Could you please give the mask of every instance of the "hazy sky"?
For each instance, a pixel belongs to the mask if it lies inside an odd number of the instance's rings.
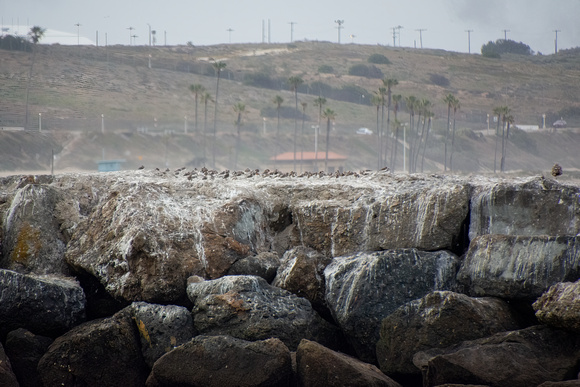
[[[558,30],[558,49],[580,46],[580,0],[353,0],[292,0],[288,1],[268,0],[157,0],[0,0],[0,14],[4,28],[19,24],[24,25],[39,25],[45,28],[77,35],[77,27],[80,35],[95,42],[98,30],[100,46],[104,44],[106,32],[108,44],[131,44],[131,34],[137,35],[133,42],[138,45],[149,44],[149,24],[157,33],[157,44],[184,44],[190,41],[195,45],[229,43],[263,42],[263,20],[267,34],[269,19],[271,43],[290,42],[292,25],[294,40],[316,40],[337,42],[338,38],[337,20],[344,20],[340,34],[342,43],[352,43],[393,45],[393,27],[402,26],[396,44],[407,47],[420,47],[420,28],[424,48],[436,48],[464,52],[468,52],[468,35],[466,30],[471,30],[471,52],[480,52],[481,44],[504,37],[504,30],[508,30],[506,38],[527,43],[533,50],[548,54],[554,52],[555,30]]]

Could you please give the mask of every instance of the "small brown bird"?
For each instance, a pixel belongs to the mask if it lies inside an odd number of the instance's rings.
[[[562,175],[563,171],[562,167],[557,163],[552,167],[551,174],[555,177]]]

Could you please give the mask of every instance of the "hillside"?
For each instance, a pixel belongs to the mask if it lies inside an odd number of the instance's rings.
[[[30,128],[43,133],[0,131],[0,171],[48,169],[51,151],[55,151],[56,170],[77,169],[95,170],[97,159],[125,159],[124,168],[198,166],[209,163],[214,122],[214,103],[209,103],[206,115],[203,104],[199,104],[196,130],[195,100],[188,88],[192,84],[201,84],[215,97],[216,77],[210,61],[223,61],[228,65],[220,78],[217,117],[216,168],[232,168],[236,141],[236,114],[231,106],[239,102],[247,106],[242,121],[238,168],[271,167],[270,157],[279,151],[292,151],[295,114],[298,118],[298,132],[302,126],[302,102],[306,103],[304,150],[314,150],[313,125],[318,125],[318,111],[313,102],[320,94],[327,98],[327,104],[336,114],[330,139],[330,149],[349,157],[345,167],[349,169],[377,168],[377,136],[355,135],[356,128],[367,127],[376,133],[377,111],[368,101],[382,83],[381,77],[396,78],[399,82],[392,93],[431,100],[435,116],[424,163],[424,171],[442,172],[447,109],[442,100],[447,93],[455,94],[462,104],[457,114],[454,162],[456,172],[492,172],[496,138],[487,132],[487,114],[500,105],[510,106],[516,125],[541,125],[544,113],[548,125],[563,114],[571,126],[580,127],[580,56],[573,51],[547,56],[507,56],[498,60],[443,51],[312,42],[302,42],[290,45],[225,45],[202,47],[101,47],[39,46],[30,89]],[[555,133],[515,131],[508,143],[507,169],[514,171],[547,171],[557,161],[567,170],[580,169],[580,162],[576,156],[580,134],[572,128]],[[25,97],[31,53],[0,50],[0,128],[24,126]],[[298,91],[299,111],[294,110],[294,96],[285,81],[292,75],[300,75],[305,81]],[[355,65],[365,65],[381,78],[347,75]],[[277,140],[276,107],[272,101],[275,95],[282,96],[280,135]],[[371,64],[366,61],[374,53],[387,57],[390,64]],[[402,105],[397,117],[402,123],[409,122],[409,114]],[[402,169],[402,132],[395,169]],[[320,151],[325,149],[324,133],[320,133]],[[332,69],[330,73],[320,73],[321,66]],[[204,126],[208,135],[202,136]]]

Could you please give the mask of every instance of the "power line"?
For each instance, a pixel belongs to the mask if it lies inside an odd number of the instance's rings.
[[[335,20],[335,24],[336,22],[338,25],[337,30],[338,28],[338,44],[342,43],[340,38],[341,34],[340,32],[343,27],[342,28],[342,24],[344,24],[344,20]]]
[[[293,41],[293,35],[294,25],[298,23],[296,22],[289,22],[290,26],[291,26],[291,30],[290,43],[294,42]]]
[[[404,26],[398,25],[400,26],[392,27],[393,33],[393,46],[395,47],[397,46],[396,42],[397,34],[399,37],[399,47],[400,45],[400,29],[404,28],[402,27]]]
[[[420,46],[421,50],[423,48],[422,37],[422,32],[427,30],[425,29],[417,29],[414,31],[418,31],[420,36]]]

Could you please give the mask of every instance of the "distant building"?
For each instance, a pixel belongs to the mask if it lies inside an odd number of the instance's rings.
[[[326,152],[322,151],[316,152],[303,152],[297,151],[296,156],[296,172],[305,171],[316,172],[324,170]],[[294,170],[294,152],[286,152],[270,158],[271,161],[274,167],[283,172],[289,172]],[[334,152],[328,151],[328,170],[325,172],[332,173],[338,170],[343,172],[347,157]]]
[[[121,169],[121,164],[125,162],[125,160],[102,160],[97,162],[98,164],[98,171],[101,172],[109,172],[120,171]]]

